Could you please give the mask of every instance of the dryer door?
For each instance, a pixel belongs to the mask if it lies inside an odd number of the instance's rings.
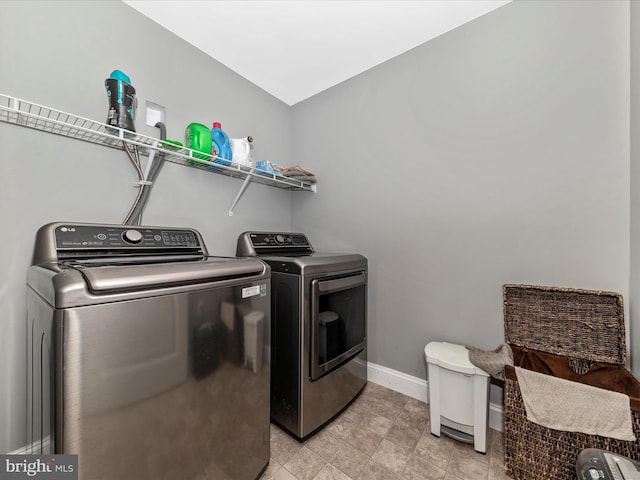
[[[358,272],[348,276],[320,280],[316,279],[311,282],[311,345],[310,376],[312,380],[316,380],[333,369],[357,354],[366,346],[366,272]]]

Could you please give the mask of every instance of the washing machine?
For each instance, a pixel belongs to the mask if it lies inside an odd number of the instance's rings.
[[[357,253],[328,253],[316,252],[305,234],[285,232],[244,232],[238,237],[236,254],[241,257],[258,258],[269,264],[272,272],[271,351],[272,364],[271,395],[271,419],[300,441],[318,432],[350,404],[367,384],[367,258]]]
[[[78,454],[79,478],[95,480],[188,479],[255,480],[269,463],[270,339],[270,267],[258,259],[243,259],[209,256],[201,235],[191,228],[141,227],[78,223],[51,223],[40,228],[36,235],[33,260],[27,274],[28,368],[28,454]]]

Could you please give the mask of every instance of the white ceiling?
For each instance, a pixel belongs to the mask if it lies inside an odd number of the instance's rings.
[[[122,0],[127,4],[289,105],[292,105],[305,99],[505,4],[511,0],[341,0]]]

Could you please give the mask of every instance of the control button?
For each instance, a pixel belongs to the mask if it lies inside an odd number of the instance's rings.
[[[97,235],[97,239],[102,240],[106,240],[107,236],[103,233],[101,233]]]
[[[285,237],[282,235],[276,235],[275,238],[276,243],[281,244],[283,244],[285,240]]]
[[[124,240],[128,243],[135,244],[139,243],[143,240],[143,236],[139,231],[131,229],[132,230],[126,230],[122,235],[123,240]]]
[[[156,234],[155,236],[154,234],[154,240],[157,241],[161,241],[162,237],[160,235]]]

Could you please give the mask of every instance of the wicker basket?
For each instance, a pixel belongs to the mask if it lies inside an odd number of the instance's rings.
[[[525,352],[532,350],[554,355],[567,363],[570,369],[581,374],[590,370],[592,366],[604,365],[610,369],[622,369],[632,382],[637,382],[623,366],[626,360],[622,295],[609,292],[522,285],[505,285],[503,289],[504,301],[505,339],[511,346]],[[585,448],[601,448],[636,459],[640,458],[640,441],[631,442],[587,434],[554,430],[528,421],[514,368],[507,367],[505,379],[504,434],[505,468],[508,475],[519,480],[574,480],[577,455]],[[640,440],[640,399],[631,398],[631,411],[634,435]],[[640,391],[634,386],[634,394]]]

